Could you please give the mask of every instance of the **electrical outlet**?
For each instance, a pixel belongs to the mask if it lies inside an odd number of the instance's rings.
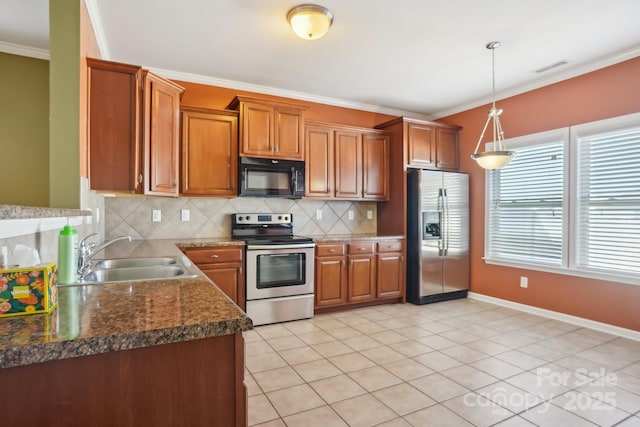
[[[161,210],[155,209],[153,209],[152,212],[152,221],[155,222],[161,222]]]
[[[520,279],[520,287],[524,288],[528,288],[528,277],[521,276]]]
[[[316,220],[321,220],[322,218],[322,210],[318,209],[317,211],[316,209]]]
[[[190,221],[190,211],[187,209],[182,209],[181,212],[181,221],[186,222]]]
[[[373,211],[371,210],[367,210],[367,219],[369,220],[373,219]]]
[[[348,212],[348,219],[350,220],[354,220],[354,211],[350,210]]]

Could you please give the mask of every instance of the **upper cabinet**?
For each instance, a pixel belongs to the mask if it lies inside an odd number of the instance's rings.
[[[306,197],[324,199],[369,200],[386,200],[389,196],[389,137],[386,133],[371,129],[321,123],[307,122],[305,129],[306,157],[306,174],[307,190]]]
[[[89,176],[91,189],[96,190],[103,190],[142,193],[143,189],[141,124],[142,98],[142,67],[87,58],[88,72],[88,144]]]
[[[233,196],[237,194],[238,132],[238,115],[236,111],[198,109],[184,107],[182,111],[182,144],[181,167],[181,194],[191,196]]]
[[[179,185],[180,103],[180,97],[184,89],[176,84],[147,71],[143,71],[144,77],[144,132],[145,174],[147,178],[144,193],[152,195],[179,196]]]
[[[406,153],[405,166],[412,167],[430,169],[457,170],[459,166],[459,132],[460,128],[431,122],[403,118],[399,118],[377,126],[375,128],[388,129],[399,123],[403,123],[402,138]]]
[[[88,151],[90,187],[94,190],[120,191],[155,195],[178,196],[179,146],[179,103],[183,88],[137,66],[87,58],[89,94],[88,111],[89,144]]]
[[[304,116],[305,106],[238,96],[233,99],[227,108],[239,110],[239,156],[294,160],[304,160]]]

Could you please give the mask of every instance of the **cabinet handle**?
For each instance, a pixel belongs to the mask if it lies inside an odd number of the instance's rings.
[[[357,248],[361,251],[364,251],[366,249],[363,247]]]
[[[211,258],[219,258],[219,255],[215,254],[211,255]]]
[[[141,173],[138,177],[138,183],[141,184],[143,183],[143,176]]]
[[[334,249],[329,249],[329,252],[336,252],[336,250]]]

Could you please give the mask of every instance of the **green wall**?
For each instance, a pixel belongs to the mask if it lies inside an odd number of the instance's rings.
[[[4,53],[0,53],[0,204],[12,204],[32,206],[49,206],[49,61]]]
[[[80,38],[80,22],[81,0],[50,0],[49,5],[50,35],[50,117],[49,144],[50,150],[49,163],[50,167],[49,182],[49,206],[59,208],[80,208]]]

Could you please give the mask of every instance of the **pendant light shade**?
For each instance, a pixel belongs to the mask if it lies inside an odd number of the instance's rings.
[[[296,35],[304,39],[313,40],[323,37],[328,31],[333,21],[333,14],[327,9],[321,6],[309,4],[294,7],[288,12],[287,19]]]
[[[515,152],[507,149],[504,140],[504,133],[500,121],[500,117],[502,113],[502,109],[497,109],[495,105],[495,49],[500,46],[500,42],[495,41],[487,44],[486,48],[492,50],[492,108],[488,111],[488,116],[474,152],[471,156],[482,168],[492,170],[499,169],[507,165],[515,155]],[[491,151],[479,152],[478,151],[488,127],[492,121],[493,139]]]

